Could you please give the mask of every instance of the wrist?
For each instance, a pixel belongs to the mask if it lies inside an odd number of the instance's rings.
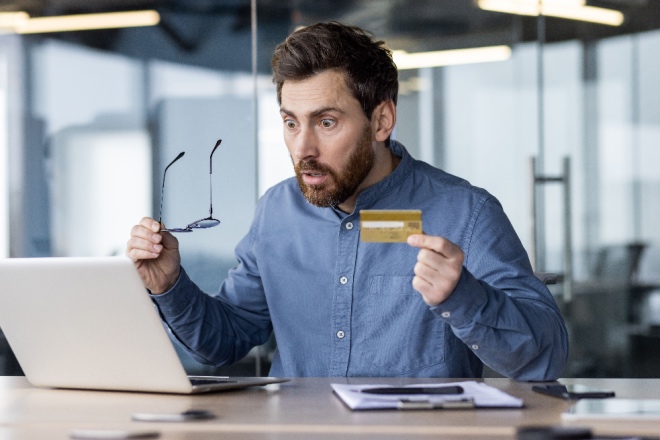
[[[163,282],[157,284],[159,285],[151,286],[154,288],[149,288],[150,293],[153,295],[160,295],[170,291],[177,283],[179,279],[181,271],[180,265],[177,270],[168,278]]]

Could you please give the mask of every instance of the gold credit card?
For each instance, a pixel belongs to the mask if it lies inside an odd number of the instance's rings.
[[[409,235],[422,233],[422,229],[421,210],[360,210],[360,231],[361,241],[368,242],[405,242]]]

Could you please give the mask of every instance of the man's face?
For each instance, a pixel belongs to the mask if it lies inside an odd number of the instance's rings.
[[[297,180],[301,190],[308,202],[320,207],[336,206],[347,200],[351,196],[356,193],[358,188],[374,166],[374,154],[371,142],[371,131],[369,126],[365,126],[362,137],[355,148],[350,152],[344,166],[334,170],[331,166],[319,162],[315,159],[302,160],[294,164]],[[315,184],[313,179],[324,174],[329,177],[322,182]]]
[[[358,101],[352,96],[345,83],[343,74],[335,71],[326,71],[306,80],[293,82],[286,82],[282,88],[281,108],[280,112],[284,123],[284,138],[293,162],[297,180],[304,196],[311,203],[317,206],[340,206],[349,199],[353,202],[358,192],[368,186],[369,176],[374,166],[375,157],[372,142],[372,128]]]

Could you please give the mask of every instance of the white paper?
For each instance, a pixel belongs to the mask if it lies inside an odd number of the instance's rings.
[[[523,406],[523,401],[498,389],[480,382],[472,381],[426,384],[412,384],[407,386],[416,387],[441,387],[449,385],[457,385],[462,387],[464,391],[462,394],[448,395],[426,394],[386,395],[362,393],[361,390],[372,388],[378,388],[392,386],[373,384],[366,385],[360,384],[353,385],[341,384],[331,384],[332,388],[339,398],[351,409],[391,409],[399,407],[399,402],[403,399],[410,401],[428,402],[432,404],[440,405],[447,402],[455,402],[470,399],[474,402],[474,407],[478,408],[499,407],[506,407],[519,408]]]

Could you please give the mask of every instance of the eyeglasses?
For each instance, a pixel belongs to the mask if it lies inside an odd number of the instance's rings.
[[[161,229],[161,231],[176,232],[191,232],[195,229],[202,229],[214,227],[220,224],[220,220],[213,218],[212,197],[212,158],[214,153],[222,141],[223,140],[218,140],[213,149],[210,156],[210,171],[209,175],[210,191],[210,201],[209,216],[191,223],[183,228],[167,228]],[[168,164],[164,171],[163,175],[161,191],[161,197],[159,219],[159,223],[162,223],[162,216],[163,198],[166,173],[169,167],[173,165],[177,161],[184,156],[185,152],[180,152],[177,157]]]

